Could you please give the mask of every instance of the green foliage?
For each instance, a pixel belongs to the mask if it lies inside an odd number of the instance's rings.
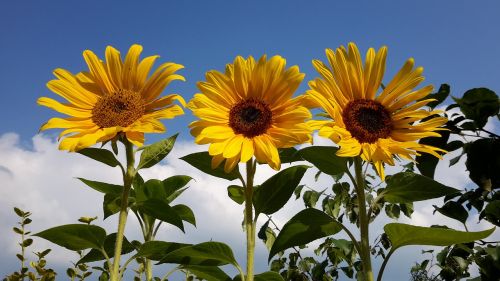
[[[473,120],[475,125],[479,129],[483,128],[486,124],[489,117],[494,116],[498,114],[500,106],[498,97],[496,93],[486,88],[475,88],[465,92],[462,98],[454,98],[454,101],[459,105],[460,109],[467,119]]]
[[[384,230],[391,242],[392,250],[394,250],[403,246],[412,245],[422,245],[445,246],[461,243],[466,243],[471,242],[485,238],[492,234],[495,228],[478,232],[466,232],[443,228],[433,227],[423,227],[397,223],[390,223],[384,226]]]
[[[274,213],[283,207],[293,194],[293,193],[300,182],[304,174],[309,167],[304,165],[300,165],[285,169],[276,174],[261,184],[259,188],[255,190],[253,197],[253,204],[255,209],[256,217],[261,213],[267,214],[269,215]]]
[[[184,265],[180,268],[187,270],[192,273],[199,278],[200,278],[207,281],[232,281],[233,279],[218,267],[216,266],[206,266],[188,265]]]
[[[407,203],[437,198],[459,192],[459,190],[446,186],[427,177],[410,172],[401,172],[387,178],[387,185],[385,189],[382,193],[383,197],[387,202],[396,203]]]
[[[294,246],[306,244],[320,238],[332,235],[339,232],[342,228],[338,222],[326,214],[316,209],[309,208],[300,212],[290,219],[283,227],[276,239],[269,253],[269,260],[279,252]]]
[[[168,254],[173,251],[177,250],[184,247],[191,246],[191,244],[176,243],[172,242],[156,241],[148,241],[141,245],[135,257],[144,257],[153,260],[158,261],[162,259],[162,257]]]
[[[103,253],[103,250],[109,258],[114,257],[114,253],[116,241],[116,233],[113,233],[106,236],[103,247],[102,249],[92,249],[76,263],[78,265],[91,262],[105,260],[106,258]],[[121,254],[128,254],[134,250],[134,246],[128,241],[126,237],[122,238],[124,239]]]
[[[206,152],[198,152],[191,154],[187,155],[180,158],[194,167],[203,172],[210,175],[221,178],[229,180],[234,180],[239,177],[239,173],[237,169],[233,169],[231,172],[227,173],[224,172],[223,166],[220,166],[213,170],[211,166],[211,161],[212,157]]]
[[[58,245],[74,251],[82,250],[90,248],[95,249],[101,249],[104,245],[106,237],[106,233],[104,229],[95,225],[73,224],[68,224],[55,227],[45,230],[34,235],[45,239]]]
[[[347,158],[343,157],[336,156],[336,152],[338,151],[338,148],[329,146],[312,146],[301,149],[299,152],[303,159],[311,163],[322,172],[332,176],[341,175],[346,171]]]
[[[230,185],[227,189],[228,195],[233,201],[240,205],[245,201],[244,188],[240,186],[234,185]]]
[[[229,264],[239,266],[235,259],[232,251],[230,247],[223,243],[217,242],[205,242],[199,244],[183,247],[173,251],[163,256],[159,263],[172,263],[184,265],[214,266],[219,266]]]
[[[166,157],[170,152],[173,148],[178,134],[173,135],[173,136],[144,147],[143,146],[142,151],[137,169],[138,170],[151,167],[158,163]]]
[[[120,163],[113,154],[113,153],[108,150],[100,148],[85,148],[80,150],[77,152],[92,159],[112,167],[120,166],[121,164]]]

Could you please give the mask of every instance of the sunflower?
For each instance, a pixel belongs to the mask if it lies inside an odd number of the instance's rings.
[[[394,165],[394,159],[403,158],[414,162],[414,156],[423,152],[441,158],[442,149],[418,143],[419,139],[427,137],[440,137],[437,131],[442,130],[441,126],[447,122],[447,118],[438,116],[440,112],[423,108],[434,99],[426,98],[433,89],[431,85],[414,90],[424,79],[422,67],[414,68],[414,61],[411,57],[384,89],[382,83],[385,67],[387,48],[383,47],[376,52],[372,47],[367,52],[364,65],[357,47],[354,43],[349,43],[347,51],[343,45],[334,52],[331,48],[326,50],[329,66],[318,60],[314,60],[313,65],[322,77],[309,82],[310,89],[306,94],[315,106],[321,107],[332,120],[314,120],[309,123],[315,129],[319,129],[320,136],[329,138],[339,145],[338,156],[345,157],[353,157],[360,156],[364,160],[372,163],[380,177],[384,179],[384,164]],[[381,87],[381,92],[377,94]]]
[[[286,60],[279,56],[274,56],[268,60],[263,55],[257,63],[251,56],[246,59],[238,55],[232,64],[228,64],[224,73],[213,70],[206,73],[206,82],[201,82],[197,84],[201,92],[193,97],[188,106],[200,120],[195,121],[190,124],[191,132],[197,144],[210,144],[208,151],[212,157],[212,168],[218,167],[225,159],[224,170],[229,173],[239,162],[245,162],[255,156],[259,163],[266,163],[272,168],[278,170],[281,164],[277,148],[290,147],[302,143],[311,141],[311,131],[304,120],[311,118],[309,110],[302,105],[304,95],[292,99],[292,96],[304,77],[296,65],[286,69]]]
[[[40,97],[36,103],[70,116],[66,118],[53,117],[39,129],[41,131],[54,128],[62,128],[59,138],[64,137],[59,146],[60,150],[76,151],[93,145],[97,143],[110,140],[121,134],[134,144],[141,147],[144,142],[144,133],[160,133],[166,131],[164,126],[158,119],[172,118],[183,113],[183,109],[178,105],[172,104],[176,100],[185,106],[185,102],[181,96],[174,94],[158,98],[162,91],[173,80],[184,80],[183,76],[174,73],[184,66],[173,63],[165,63],[161,65],[148,77],[150,71],[158,56],[150,56],[140,61],[139,57],[142,51],[142,46],[132,44],[123,62],[118,50],[108,45],[105,52],[106,62],[101,61],[91,50],[83,51],[83,56],[89,68],[89,72],[81,72],[75,75],[64,69],[56,69],[53,74],[58,78],[48,82],[47,87],[52,91],[67,100],[66,104],[47,97]]]

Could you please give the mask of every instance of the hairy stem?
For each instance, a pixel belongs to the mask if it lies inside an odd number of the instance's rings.
[[[362,261],[363,267],[364,281],[372,281],[374,280],[371,263],[371,257],[369,241],[369,219],[367,216],[367,211],[365,197],[365,179],[362,170],[362,161],[360,157],[356,157],[354,160],[354,164],[356,180],[356,185],[355,183],[359,207],[359,224],[361,239],[360,251],[360,256]]]
[[[245,223],[247,243],[247,264],[246,281],[254,281],[254,260],[255,238],[255,231],[256,225],[255,221],[253,217],[253,182],[255,171],[255,167],[252,159],[246,162],[247,178],[245,188]]]
[[[134,157],[133,144],[126,139],[122,142],[124,142],[126,153],[127,168],[126,173],[124,177],[124,182],[119,216],[119,220],[114,254],[113,267],[111,273],[111,281],[117,281],[121,280],[120,264],[120,260],[122,249],[123,239],[125,227],[127,219],[128,209],[128,200],[129,194],[136,171],[134,165],[135,160]]]

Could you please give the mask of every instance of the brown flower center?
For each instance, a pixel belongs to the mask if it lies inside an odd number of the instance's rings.
[[[92,110],[92,119],[95,124],[102,128],[107,128],[116,126],[127,127],[144,115],[145,111],[145,104],[139,93],[133,92],[134,91],[120,89],[118,92],[106,95],[101,97]]]
[[[361,143],[373,143],[382,138],[387,138],[390,134],[393,128],[390,112],[382,105],[377,101],[365,99],[360,99],[349,102],[345,108],[342,115],[346,128],[351,134],[355,138]]]
[[[251,138],[265,133],[272,123],[272,113],[267,104],[260,100],[250,98],[252,99],[243,100],[234,105],[231,109],[229,115],[229,125],[236,134],[242,134],[246,137]]]

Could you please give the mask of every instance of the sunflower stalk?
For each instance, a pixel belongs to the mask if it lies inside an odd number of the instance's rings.
[[[247,243],[247,269],[245,281],[254,281],[254,261],[255,241],[256,219],[257,218],[253,218],[253,182],[256,168],[253,159],[249,159],[246,164],[247,179],[245,185],[245,224]]]
[[[135,161],[133,146],[125,137],[123,141],[126,151],[126,158],[127,166],[126,173],[123,175],[124,181],[123,191],[121,201],[121,206],[119,215],[119,219],[117,235],[116,239],[114,255],[113,266],[111,273],[111,281],[117,281],[121,280],[120,261],[121,254],[125,227],[127,219],[128,209],[128,199],[133,180],[135,176],[136,172],[134,165]]]
[[[359,209],[359,225],[361,238],[360,253],[360,257],[362,262],[364,279],[366,281],[373,281],[374,279],[371,262],[371,257],[369,239],[369,219],[367,216],[367,208],[365,198],[365,180],[364,175],[362,169],[362,161],[360,157],[354,157],[355,179],[355,184],[358,201]]]

